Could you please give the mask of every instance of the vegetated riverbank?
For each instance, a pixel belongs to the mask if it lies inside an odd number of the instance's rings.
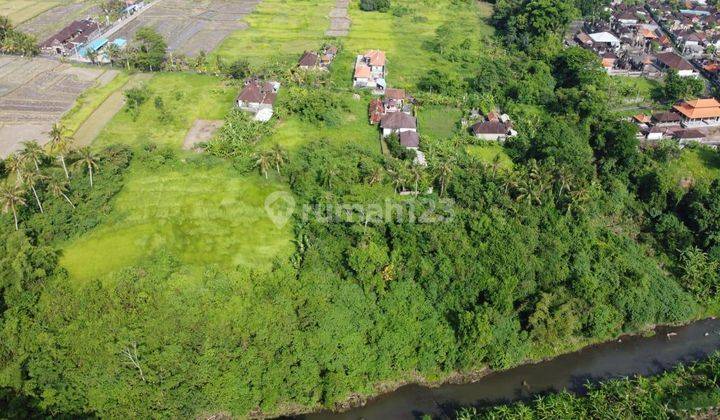
[[[333,411],[323,411],[305,416],[310,419],[373,417],[381,413],[394,418],[413,417],[412,413],[447,414],[462,406],[490,406],[495,404],[530,399],[535,395],[563,390],[583,395],[586,383],[596,383],[602,380],[628,376],[657,374],[675,367],[679,363],[686,363],[700,359],[720,347],[720,321],[711,318],[680,326],[656,326],[644,331],[655,333],[649,337],[642,333],[622,335],[613,340],[587,345],[573,352],[528,362],[509,369],[498,371],[487,369],[463,373],[454,373],[442,380],[432,381],[418,376],[403,383],[388,383],[379,385],[375,396],[354,395],[342,405],[336,405]]]

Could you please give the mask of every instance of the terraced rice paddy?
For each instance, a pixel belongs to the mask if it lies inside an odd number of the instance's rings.
[[[52,60],[41,58],[30,59],[6,56],[0,56],[0,157],[4,157],[20,147],[20,143],[27,140],[36,140],[43,144],[48,141],[48,132],[51,126],[59,120],[63,114],[72,108],[77,98],[88,88],[98,83],[105,71],[100,69],[78,68]],[[110,82],[106,78],[102,78],[103,82]]]
[[[98,14],[99,10],[97,2],[86,0],[44,1],[15,1],[17,0],[6,1],[0,0],[0,14],[2,14],[3,4],[8,3],[16,6],[19,4],[26,4],[26,8],[18,11],[14,14],[21,17],[14,21],[12,12],[10,15],[11,20],[19,25],[19,29],[37,37],[40,42],[45,40],[73,21]]]
[[[183,54],[194,57],[202,51],[210,52],[232,33],[246,27],[243,18],[253,11],[260,0],[236,0],[232,1],[214,0],[156,0],[156,4],[113,36],[111,40],[118,38],[132,39],[139,28],[147,26],[152,27],[165,37],[169,50],[175,54]]]

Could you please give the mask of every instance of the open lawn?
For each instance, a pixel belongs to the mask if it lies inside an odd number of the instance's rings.
[[[649,114],[651,110],[655,109],[661,106],[653,99],[655,90],[660,86],[660,81],[639,77],[612,76],[610,79],[613,84],[611,91],[613,95],[612,101],[621,114],[629,116],[641,113]]]
[[[455,132],[457,124],[461,121],[462,113],[458,108],[443,106],[424,106],[419,109],[418,114],[418,122],[420,131],[424,134],[428,134],[440,138],[451,136]]]
[[[222,163],[208,169],[188,164],[184,167],[154,171],[132,169],[123,190],[114,202],[112,220],[65,246],[61,263],[67,269],[75,281],[86,281],[134,264],[161,250],[168,252],[190,266],[206,266],[212,263],[227,268],[241,265],[256,268],[265,268],[276,258],[287,258],[293,251],[291,227],[277,228],[266,215],[264,205],[266,197],[273,192],[286,189],[285,185],[253,175],[240,176],[230,168],[229,164]]]
[[[674,182],[679,183],[686,180],[692,180],[696,182],[709,182],[720,177],[720,154],[716,151],[705,147],[685,148],[679,159],[673,161],[665,167]]]
[[[13,24],[17,25],[26,21],[60,4],[62,1],[36,0],[0,0],[0,15],[7,16]]]
[[[367,104],[371,98],[363,96],[360,100],[352,98],[352,94],[346,93],[343,98],[346,110],[342,114],[342,122],[336,126],[327,127],[319,124],[307,123],[295,116],[284,118],[277,124],[274,135],[262,145],[268,148],[276,144],[292,152],[301,146],[315,140],[325,139],[337,144],[353,144],[358,145],[370,151],[380,153],[379,131],[378,127],[369,124],[367,116]]]
[[[232,107],[239,88],[212,76],[183,73],[162,73],[153,77],[147,84],[152,96],[142,107],[136,122],[126,110],[119,112],[101,132],[94,144],[100,146],[118,143],[137,145],[148,143],[181,147],[186,134],[196,119],[218,120],[223,118]],[[156,96],[161,97],[165,107],[172,117],[171,121],[161,122],[158,117],[159,113],[154,105]]]
[[[398,0],[393,3],[408,10],[402,17],[390,13],[365,12],[360,10],[357,2],[350,2],[350,17],[352,24],[348,37],[343,38],[344,52],[333,66],[333,78],[337,83],[350,84],[355,55],[370,49],[381,49],[387,53],[388,63],[388,84],[394,87],[411,88],[429,69],[448,66],[436,63],[437,54],[427,50],[427,43],[435,38],[437,29],[442,25],[449,22],[461,28],[474,39],[480,39],[484,36],[492,33],[493,29],[483,21],[490,15],[492,9],[482,2],[474,9],[461,2],[456,3],[449,0],[440,0],[433,2],[420,2],[408,0]]]
[[[487,143],[489,144],[477,145],[472,145],[467,147],[468,154],[478,159],[482,162],[491,165],[497,161],[500,169],[512,169],[514,165],[510,158],[503,149],[502,145],[495,143]]]
[[[241,58],[248,59],[252,64],[257,66],[265,64],[272,59],[277,59],[289,63],[296,62],[304,51],[318,49],[321,45],[325,37],[324,33],[329,27],[329,20],[328,15],[336,0],[265,0],[257,6],[255,11],[246,18],[249,28],[236,32],[224,40],[214,53],[221,56],[229,61]]]

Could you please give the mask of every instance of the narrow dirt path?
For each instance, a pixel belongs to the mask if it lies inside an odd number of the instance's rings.
[[[351,22],[348,12],[349,0],[337,0],[335,6],[331,11],[329,15],[330,19],[330,29],[326,31],[326,36],[341,37],[347,36],[350,30]]]
[[[75,144],[79,146],[86,146],[90,145],[103,129],[117,113],[121,111],[125,103],[125,99],[123,94],[126,90],[137,86],[141,83],[150,79],[153,74],[139,74],[133,76],[123,87],[114,92],[85,120],[74,134]]]

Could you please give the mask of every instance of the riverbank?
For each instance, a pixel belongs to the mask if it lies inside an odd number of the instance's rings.
[[[410,413],[429,413],[444,414],[460,405],[468,406],[475,405],[480,401],[488,405],[500,401],[511,401],[528,399],[537,394],[554,390],[565,389],[581,393],[587,380],[594,382],[601,380],[625,376],[657,374],[682,363],[698,360],[697,355],[706,356],[720,347],[720,320],[710,318],[683,325],[654,326],[634,334],[623,334],[610,341],[589,343],[563,354],[525,362],[509,369],[498,371],[486,369],[462,373],[457,371],[440,380],[430,380],[419,376],[411,377],[404,381],[387,382],[377,385],[375,395],[353,395],[341,404],[337,404],[332,411],[326,409],[311,414],[294,406],[295,412],[286,414],[308,419],[372,418],[378,415],[401,418]]]

